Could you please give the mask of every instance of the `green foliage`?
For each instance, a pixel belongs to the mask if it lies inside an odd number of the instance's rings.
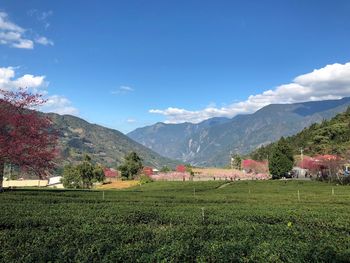
[[[236,169],[240,170],[241,168],[242,159],[240,155],[238,154],[236,154],[231,157],[233,158],[232,165],[234,169]]]
[[[80,188],[91,188],[94,182],[103,182],[105,177],[102,167],[99,165],[93,165],[91,161],[91,157],[87,155],[84,156],[84,161],[76,166],[70,165],[65,166],[63,174],[63,178],[62,180],[64,188],[73,188],[75,189]]]
[[[317,182],[283,181],[242,181],[232,183],[223,188],[217,188],[226,182],[156,182],[121,191],[105,191],[103,200],[103,191],[55,190],[10,190],[0,195],[0,262],[7,262],[250,262],[349,262],[350,246],[349,187],[324,184]],[[300,193],[300,202],[297,197],[298,189]],[[195,197],[193,193],[194,187],[196,191]],[[331,195],[333,187],[335,194]]]
[[[269,169],[273,179],[278,179],[284,176],[286,176],[286,174],[292,170],[294,161],[293,154],[293,152],[291,148],[284,138],[282,137],[280,141],[276,144],[272,151],[271,155],[269,159]]]
[[[271,155],[272,145],[267,145],[269,146],[262,146],[256,150],[251,153],[249,157],[254,160],[260,161],[267,160],[268,160],[270,153]]]
[[[87,155],[84,157],[84,161],[76,167],[77,171],[81,178],[83,183],[83,187],[86,188],[91,188],[91,187],[93,183],[94,175],[93,170],[94,172],[94,167],[91,162],[91,158]]]
[[[118,169],[120,170],[122,179],[127,180],[135,179],[135,178],[141,171],[143,167],[142,160],[138,155],[136,152],[131,152],[124,157],[124,162]]]
[[[149,176],[145,175],[141,175],[140,178],[139,182],[140,184],[141,185],[142,185],[153,182],[153,181]]]
[[[160,170],[160,172],[164,173],[169,172],[172,170],[167,166],[163,166]]]
[[[64,187],[70,189],[70,188],[74,189],[78,189],[83,187],[81,177],[78,170],[75,166],[71,165],[66,165],[64,168],[63,172],[63,176],[62,181]]]
[[[94,181],[99,182],[103,182],[105,178],[105,175],[103,169],[101,165],[95,165],[94,169],[93,170],[93,177]]]
[[[286,143],[291,147],[294,155],[300,154],[300,148],[304,148],[304,154],[312,156],[319,154],[335,154],[345,156],[347,151],[350,147],[350,106],[346,112],[339,114],[330,120],[319,123],[312,124],[310,127],[306,128],[299,133],[293,136],[291,136],[285,139]],[[269,145],[261,147],[250,154],[250,157],[256,160],[263,160],[272,153],[273,149],[279,142],[276,142]]]
[[[60,132],[59,141],[59,145],[61,149],[59,158],[57,160],[57,166],[63,169],[64,166],[68,164],[74,164],[78,162],[83,161],[84,153],[87,153],[93,156],[94,161],[99,163],[107,167],[118,167],[122,162],[124,155],[133,150],[137,152],[147,166],[158,167],[165,165],[172,167],[176,166],[178,162],[161,156],[153,151],[135,142],[125,135],[118,131],[101,126],[89,123],[84,120],[74,116],[53,114],[49,114],[47,114],[52,120],[56,129]]]
[[[194,173],[192,169],[193,167],[189,164],[186,164],[185,166],[187,174],[188,172],[193,178],[194,174]]]

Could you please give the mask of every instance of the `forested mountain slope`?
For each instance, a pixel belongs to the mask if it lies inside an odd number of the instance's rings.
[[[142,145],[134,141],[122,133],[116,130],[107,128],[102,126],[90,123],[80,118],[68,115],[60,115],[51,113],[47,115],[54,121],[54,126],[59,133],[59,139],[60,157],[58,161],[58,166],[61,167],[65,164],[78,162],[78,161],[82,160],[84,154],[90,154],[93,160],[102,164],[108,167],[115,167],[122,162],[125,154],[134,151],[138,153],[144,161],[144,164],[159,168],[165,165],[171,166],[175,166],[177,162],[161,156]]]
[[[343,156],[347,155],[350,148],[350,106],[345,112],[337,115],[333,118],[329,120],[325,120],[320,123],[313,123],[310,127],[306,128],[297,134],[296,135],[285,138],[286,142],[291,146],[295,154],[299,154],[301,149],[303,149],[305,155],[334,154]],[[263,147],[261,147],[250,154],[251,157],[258,160],[265,159],[277,142],[276,142]]]

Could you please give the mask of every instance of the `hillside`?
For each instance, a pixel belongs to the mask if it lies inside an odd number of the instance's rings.
[[[213,118],[197,124],[189,123],[173,124],[157,123],[153,125],[137,129],[129,133],[128,136],[134,140],[151,149],[163,156],[184,161],[188,161],[194,155],[196,151],[191,143],[191,139],[196,134],[211,127],[228,122],[231,119],[225,118]]]
[[[60,115],[51,113],[47,115],[53,120],[55,128],[59,131],[59,146],[61,155],[58,161],[59,168],[66,164],[81,161],[84,153],[90,154],[94,161],[98,162],[108,167],[115,167],[121,163],[125,154],[131,151],[136,151],[143,159],[145,165],[150,165],[158,168],[166,165],[171,166],[175,166],[176,162],[161,156],[129,138],[117,130],[110,129],[99,125],[89,123],[86,121],[77,117],[66,115]]]
[[[312,124],[310,127],[306,128],[297,134],[286,138],[287,143],[291,146],[295,154],[299,154],[301,147],[304,151],[304,154],[312,156],[319,154],[334,154],[343,156],[347,154],[350,148],[350,106],[345,112],[337,115],[333,118],[329,120],[322,121],[324,122]],[[277,142],[264,146],[254,151],[250,154],[252,158],[260,160],[265,159]]]
[[[310,102],[290,104],[275,104],[269,105],[252,114],[242,115],[238,115],[231,119],[221,118],[217,121],[210,119],[201,123],[197,124],[186,123],[182,124],[170,124],[158,123],[152,126],[138,129],[128,134],[129,137],[146,146],[164,156],[202,166],[223,166],[228,164],[230,152],[246,154],[263,145],[266,145],[277,140],[283,136],[289,136],[295,134],[313,123],[320,122],[325,119],[329,119],[333,117],[338,113],[345,111],[350,104],[350,97],[339,100],[315,101]]]

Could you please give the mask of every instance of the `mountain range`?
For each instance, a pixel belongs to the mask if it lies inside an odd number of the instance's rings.
[[[65,164],[77,163],[83,159],[84,154],[89,154],[92,158],[92,160],[101,164],[107,167],[115,167],[121,164],[126,153],[133,151],[137,152],[143,160],[144,165],[149,165],[153,167],[160,168],[164,166],[168,166],[172,167],[176,166],[177,162],[161,156],[157,153],[134,141],[122,133],[116,130],[107,128],[102,126],[90,123],[80,118],[69,115],[60,115],[52,113],[47,114],[53,122],[55,128],[59,133],[59,145],[60,155],[57,161],[58,167],[60,170]]]
[[[313,156],[329,154],[344,157],[348,162],[350,155],[350,106],[345,112],[338,114],[332,119],[313,124],[307,128],[304,129],[300,132],[292,136],[283,138],[283,140],[292,150],[294,154],[298,156],[302,153],[305,155]],[[250,153],[250,157],[256,160],[266,160],[267,156],[273,151],[273,149],[282,139],[280,140],[265,146],[263,146]]]
[[[247,154],[261,146],[269,144],[279,139],[280,137],[293,135],[312,124],[323,120],[332,118],[338,113],[345,111],[350,104],[350,97],[337,100],[313,101],[300,103],[288,104],[272,104],[264,107],[252,114],[238,115],[231,119],[227,118],[215,118],[209,119],[197,124],[189,123],[173,124],[159,123],[149,126],[137,129],[127,134],[130,138],[151,149],[163,156],[199,166],[223,166],[228,165],[230,157],[230,153]]]

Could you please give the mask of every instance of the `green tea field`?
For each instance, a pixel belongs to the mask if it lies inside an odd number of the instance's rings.
[[[87,191],[37,190],[33,189],[21,190],[8,190],[0,196],[0,262],[350,262],[350,186],[339,186],[325,183],[300,181],[244,181],[228,183],[216,181],[214,182],[156,182],[123,190]]]

